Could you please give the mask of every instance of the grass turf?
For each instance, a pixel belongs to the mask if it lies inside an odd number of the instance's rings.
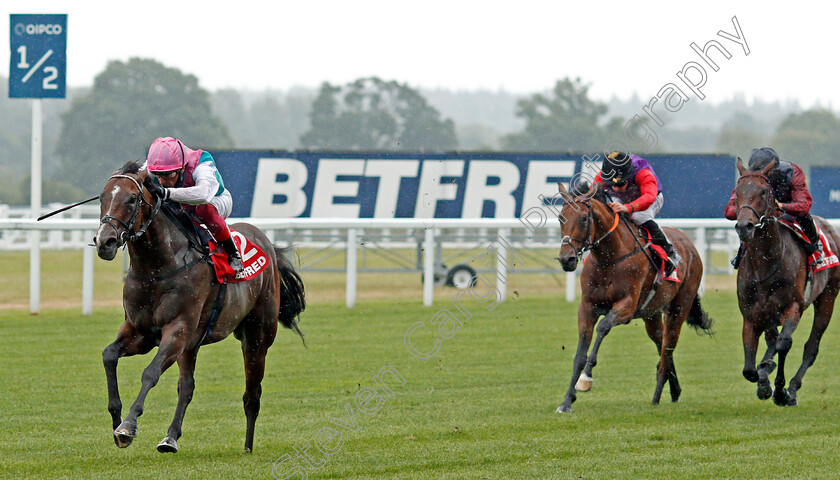
[[[485,303],[463,302],[470,316],[450,339],[442,339],[438,353],[424,361],[409,354],[404,333],[418,321],[426,324],[411,335],[416,348],[428,351],[436,342],[431,319],[440,308],[449,308],[453,290],[438,290],[436,308],[421,308],[418,296],[362,299],[349,311],[336,301],[315,300],[303,316],[308,349],[290,331],[282,330],[269,353],[253,454],[242,454],[245,422],[241,399],[245,383],[239,343],[234,338],[200,349],[195,396],[187,412],[178,454],[160,455],[154,446],[164,437],[175,408],[177,369],[169,369],[149,395],[133,446],[121,450],[113,445],[101,351],[114,337],[123,316],[119,307],[98,307],[94,316],[81,317],[76,309],[46,309],[39,317],[9,308],[0,313],[0,478],[273,478],[303,478],[292,467],[306,469],[309,478],[574,478],[837,478],[840,441],[840,379],[833,373],[840,362],[840,327],[830,326],[823,340],[820,357],[805,377],[798,407],[783,409],[756,399],[754,386],[741,377],[740,317],[732,290],[709,291],[702,304],[717,321],[715,338],[700,336],[685,328],[674,358],[684,394],[677,405],[670,403],[666,388],[661,406],[650,406],[658,357],[639,320],[613,330],[601,349],[593,391],[579,395],[572,414],[554,414],[570,381],[571,360],[576,344],[576,305],[564,303],[560,289],[555,295],[533,294],[521,286],[518,294],[489,312]],[[119,373],[124,415],[138,391],[141,373],[151,356],[121,359]],[[787,376],[794,374],[811,321],[810,309],[795,336]],[[362,414],[354,398],[365,387],[377,390],[383,403],[375,413]],[[383,374],[394,395],[389,398],[372,378],[385,366],[393,366],[405,380],[405,385]],[[326,443],[335,452],[328,456],[316,450],[315,438],[329,426],[341,435]],[[306,286],[317,300],[320,285],[331,286],[331,277],[311,275]],[[295,456],[305,446],[317,469]],[[337,425],[351,421],[347,404],[355,416],[356,432]],[[285,455],[291,458],[272,470],[272,464]]]

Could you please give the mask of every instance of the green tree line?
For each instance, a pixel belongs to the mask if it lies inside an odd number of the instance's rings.
[[[430,94],[439,101],[434,106],[418,88],[377,77],[361,78],[344,85],[322,84],[318,91],[292,90],[281,98],[271,92],[257,93],[228,89],[210,92],[201,87],[196,77],[150,59],[132,58],[125,62],[111,61],[88,88],[70,89],[66,100],[44,100],[44,201],[72,202],[98,192],[106,176],[125,161],[144,158],[149,144],[158,136],[174,136],[197,148],[220,149],[234,148],[411,151],[435,152],[460,150],[535,152],[599,152],[618,141],[631,151],[718,152],[746,157],[753,147],[772,145],[782,157],[805,165],[838,163],[832,154],[840,141],[840,119],[831,110],[818,108],[788,113],[779,120],[768,119],[767,109],[751,112],[747,107],[729,116],[718,130],[708,127],[674,129],[666,117],[666,125],[656,125],[642,111],[642,101],[636,113],[623,109],[625,115],[610,115],[611,105],[591,98],[590,85],[577,78],[559,78],[551,90],[514,99],[507,94],[512,119],[491,121],[480,117],[484,111],[504,116],[505,105],[491,103],[493,96],[473,97],[456,104],[443,102],[441,91]],[[0,204],[28,204],[31,130],[31,108],[28,102],[8,98],[7,83],[3,78],[0,103]],[[657,132],[658,142],[653,146],[643,140],[645,130]],[[465,106],[480,113],[472,122],[463,112]],[[520,126],[512,131],[500,132],[497,125]],[[442,113],[448,107],[460,123]]]

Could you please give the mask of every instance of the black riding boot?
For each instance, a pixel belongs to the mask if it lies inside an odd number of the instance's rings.
[[[744,245],[742,242],[739,246],[736,256],[730,261],[730,263],[733,267],[733,268],[737,270],[743,257],[744,253]]]
[[[244,268],[240,255],[231,236],[226,240],[220,243],[222,247],[223,247],[229,258],[228,259],[229,264],[236,273],[241,272]]]
[[[821,249],[820,242],[816,227],[813,219],[809,213],[805,215],[797,218],[797,220],[810,242],[806,249],[809,255],[819,251]]]
[[[681,260],[680,255],[669,241],[662,230],[654,220],[650,220],[640,225],[647,229],[651,235],[653,243],[663,248],[663,249],[669,258],[665,263],[664,269],[665,276],[670,276]]]

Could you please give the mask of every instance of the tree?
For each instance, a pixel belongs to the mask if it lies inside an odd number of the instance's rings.
[[[748,114],[740,112],[735,114],[723,124],[717,136],[715,145],[716,151],[742,157],[746,159],[753,148],[757,148],[765,145],[767,137],[763,132],[767,131],[767,126]]]
[[[772,140],[771,144],[783,159],[788,159],[803,165],[815,165],[838,164],[837,153],[840,146],[840,121],[831,111],[823,109],[814,109],[788,115],[779,126]]]
[[[333,86],[325,82],[313,103],[310,115],[311,128],[299,138],[303,147],[314,148],[365,150],[422,150],[441,151],[454,149],[457,145],[454,123],[451,119],[442,120],[439,112],[434,108],[415,90],[404,84],[372,77],[359,79],[343,87]]]
[[[132,58],[126,63],[111,61],[104,71],[95,78],[93,87],[89,93],[75,99],[69,111],[62,116],[63,124],[58,143],[58,153],[62,159],[61,175],[64,179],[92,194],[100,190],[108,174],[128,160],[145,158],[148,147],[155,138],[162,136],[173,136],[196,148],[205,147],[225,148],[233,146],[230,135],[219,119],[212,115],[208,93],[199,87],[197,78],[149,59]]]
[[[602,133],[598,126],[599,118],[608,112],[605,104],[591,100],[588,96],[589,85],[582,84],[580,78],[573,79],[565,78],[556,82],[551,97],[541,94],[534,94],[530,98],[520,99],[517,104],[516,115],[525,119],[526,123],[523,131],[507,135],[503,139],[503,147],[509,150],[524,151],[596,151],[603,146]]]

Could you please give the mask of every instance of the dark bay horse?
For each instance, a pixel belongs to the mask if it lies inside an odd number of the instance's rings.
[[[776,405],[793,406],[798,404],[797,394],[806,371],[814,362],[818,353],[820,340],[830,321],[840,286],[840,268],[834,267],[822,270],[812,276],[810,292],[806,293],[807,257],[804,247],[787,228],[781,228],[777,220],[780,214],[767,176],[776,165],[776,161],[757,171],[747,170],[739,157],[736,164],[740,177],[736,186],[737,232],[746,249],[738,270],[737,287],[739,305],[743,318],[743,340],[745,359],[743,374],[748,381],[757,383],[757,397],[763,400],[772,396]],[[804,347],[802,364],[786,390],[784,369],[786,357],[791,347],[793,334],[803,313],[812,303],[814,307],[814,320],[811,333]],[[833,252],[837,252],[840,239],[837,233],[824,219],[814,216],[815,221],[823,231]],[[756,370],[756,355],[759,339],[763,332],[767,346],[766,353]],[[774,391],[767,378],[776,367],[774,359],[778,353],[778,368]]]
[[[176,452],[184,414],[194,392],[194,373],[199,346],[222,340],[232,333],[241,341],[245,367],[246,385],[243,398],[246,421],[245,451],[252,450],[255,424],[259,409],[266,354],[276,335],[278,321],[300,334],[297,324],[298,316],[305,308],[304,285],[281,249],[276,249],[260,230],[248,224],[239,223],[232,226],[265,252],[270,262],[259,275],[248,281],[229,284],[216,324],[208,334],[208,324],[220,286],[214,282],[213,266],[208,264],[206,255],[191,247],[187,238],[170,218],[160,213],[160,201],[143,187],[147,172],[136,163],[129,162],[110,178],[100,196],[101,222],[95,241],[99,257],[112,261],[121,245],[128,244],[130,266],[123,292],[125,319],[114,342],[103,351],[109,397],[108,409],[112,417],[115,444],[123,448],[129,446],[137,434],[137,419],[142,415],[146,396],[165,370],[177,362],[180,370],[177,408],[167,434],[157,447],[160,452]],[[142,387],[125,420],[121,418],[122,403],[119,396],[116,371],[119,358],[148,352],[157,346],[158,351],[142,375]]]
[[[644,318],[646,331],[660,354],[656,386],[652,401],[655,406],[659,403],[664,385],[668,381],[672,401],[677,402],[681,391],[674,366],[673,355],[683,322],[710,334],[712,321],[701,307],[697,292],[704,269],[698,252],[686,235],[675,229],[664,228],[683,260],[677,270],[680,283],[663,281],[645,306],[659,272],[658,263],[655,269],[643,247],[647,242],[647,234],[643,235],[638,226],[613,212],[604,193],[596,183],[587,191],[577,186],[578,195],[571,195],[561,183],[558,190],[565,201],[561,211],[563,242],[558,259],[565,271],[574,271],[583,253],[589,251],[590,255],[581,272],[582,297],[578,313],[579,342],[573,362],[572,377],[564,400],[556,413],[570,412],[572,403],[576,400],[576,390],[588,391],[592,383],[592,368],[597,364],[597,354],[601,343],[613,326],[627,324],[634,318]],[[587,359],[596,320],[603,315],[597,326],[597,337]]]

